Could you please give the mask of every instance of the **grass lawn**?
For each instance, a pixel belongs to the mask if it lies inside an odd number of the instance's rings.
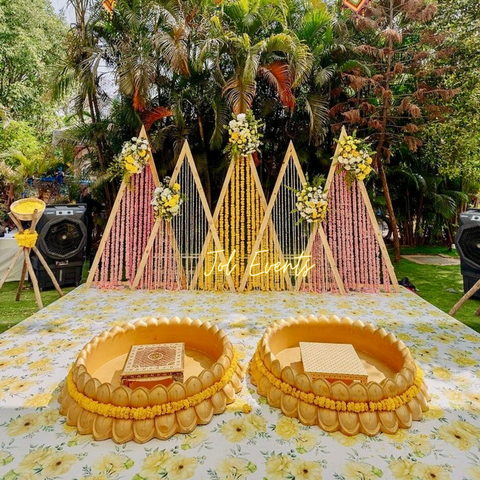
[[[407,276],[417,289],[417,293],[423,298],[445,312],[448,313],[454,305],[463,295],[463,280],[459,266],[448,266],[420,265],[402,258],[400,264],[394,264],[397,277],[399,280]],[[472,298],[468,300],[454,316],[457,319],[480,333],[480,317],[475,316],[475,312],[480,306],[480,300]],[[406,255],[419,254],[425,255],[434,254],[441,254],[453,256],[457,256],[455,251],[451,252],[445,248],[424,246],[426,247],[403,248],[401,253]]]
[[[399,280],[406,276],[415,285],[420,296],[440,309],[447,313],[460,298],[463,294],[463,283],[459,266],[446,266],[420,265],[410,261],[402,259],[399,265],[394,265],[397,276]],[[7,282],[0,291],[0,333],[4,331],[37,311],[33,289],[30,287],[22,293],[22,299],[18,302],[14,302],[18,282]],[[474,313],[480,306],[480,300],[470,299],[457,313],[454,317],[480,333],[480,317],[476,317]],[[413,248],[403,248],[401,253],[406,255],[419,254],[444,254],[456,257],[456,253],[442,247],[421,246]],[[59,297],[55,290],[42,291],[42,299],[45,307]],[[73,288],[65,288],[63,292],[68,293]],[[83,276],[85,280],[88,272],[84,269]]]
[[[26,283],[28,288],[23,291],[20,301],[16,302],[15,298],[19,282],[6,282],[0,291],[0,333],[2,332],[38,311],[37,305],[35,301],[34,290],[27,281]],[[45,307],[59,298],[58,293],[54,289],[41,292],[42,300]],[[75,287],[63,288],[64,293],[71,291]]]

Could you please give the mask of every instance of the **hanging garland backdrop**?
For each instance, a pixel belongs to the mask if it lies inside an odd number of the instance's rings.
[[[130,179],[130,186],[124,189],[118,210],[113,219],[113,223],[94,278],[95,286],[104,289],[121,287],[125,281],[131,286],[139,265],[154,223],[153,212],[150,204],[151,200],[151,192],[155,189],[155,184],[151,169],[148,165],[140,174],[133,175]]]
[[[347,291],[363,291],[372,293],[398,291],[398,283],[371,205],[363,180],[348,177],[349,173],[344,164],[338,162],[337,159],[345,143],[350,138],[343,127],[341,133],[326,184],[329,195],[328,200],[329,206],[327,222],[327,230],[328,242],[330,246],[342,280]]]
[[[208,205],[188,142],[185,141],[177,161],[172,177],[164,180],[164,185],[156,189],[152,203],[156,218],[155,223],[133,284],[132,288],[164,289],[168,290],[181,289],[193,289],[196,285],[196,278],[198,265],[209,231],[209,223],[213,224]]]
[[[171,223],[175,238],[177,242],[177,247],[181,257],[183,269],[185,274],[184,285],[185,289],[191,289],[193,285],[193,279],[201,253],[202,247],[206,239],[209,228],[207,217],[204,207],[204,202],[206,206],[206,199],[202,202],[203,191],[193,159],[189,147],[183,156],[180,157],[181,166],[178,172],[177,182],[181,185],[186,198],[180,214],[173,218]]]
[[[145,166],[139,173],[129,175],[123,179],[94,260],[90,269],[86,284],[87,288],[94,284],[99,288],[104,289],[118,288],[126,284],[132,286],[152,229],[154,224],[154,215],[150,204],[153,190],[159,185],[159,181],[145,129],[143,126],[138,138],[146,141],[147,147]]]
[[[238,291],[245,273],[249,256],[260,229],[261,224],[265,214],[266,202],[263,196],[263,191],[259,191],[255,177],[256,173],[253,158],[249,155],[245,157],[241,157],[232,160],[231,171],[231,176],[225,180],[227,186],[223,198],[219,199],[220,205],[215,226],[227,261],[232,258],[226,267],[219,270],[219,259],[215,252],[214,242],[210,240],[209,246],[201,273],[198,277],[198,288],[206,290],[221,290],[228,289],[225,276],[229,274],[233,280],[234,288]],[[268,274],[251,276],[247,290],[255,289],[264,291],[279,290],[285,290],[285,282],[282,274],[271,269]],[[276,261],[276,247],[272,233],[273,224],[268,227],[268,234],[264,235],[256,256],[257,270],[261,272],[266,264],[273,265]]]

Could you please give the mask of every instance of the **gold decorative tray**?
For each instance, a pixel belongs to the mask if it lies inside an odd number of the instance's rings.
[[[81,351],[68,376],[59,398],[60,413],[66,416],[68,425],[77,427],[79,434],[92,434],[96,441],[111,438],[119,444],[132,440],[142,444],[153,438],[166,439],[177,433],[188,433],[194,430],[198,424],[208,424],[213,415],[222,413],[228,403],[235,401],[235,393],[240,391],[245,369],[238,361],[233,347],[224,332],[206,322],[175,317],[170,319],[165,318],[141,320],[118,327],[93,338]],[[168,386],[158,385],[151,389],[143,387],[131,389],[121,384],[120,375],[132,345],[145,344],[172,343],[181,340],[185,345],[184,372],[185,383],[175,382]]]
[[[414,420],[420,420],[423,412],[428,410],[427,402],[429,398],[426,386],[408,348],[392,334],[369,323],[343,318],[311,315],[277,322],[268,328],[259,343],[250,367],[252,383],[257,386],[257,393],[266,398],[271,406],[281,409],[286,416],[298,418],[305,425],[316,425],[328,432],[340,431],[347,435],[362,433],[372,436],[382,432],[393,434],[400,428],[409,428]],[[299,342],[352,343],[368,374],[368,383],[354,382],[348,385],[341,381],[331,383],[321,378],[312,381],[304,372],[300,356]]]

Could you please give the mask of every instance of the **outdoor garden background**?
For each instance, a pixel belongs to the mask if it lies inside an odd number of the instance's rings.
[[[81,185],[88,185],[94,200],[105,205],[106,215],[96,215],[96,233],[98,237],[120,185],[109,170],[124,141],[137,134],[144,123],[154,150],[155,161],[161,177],[171,172],[184,139],[188,138],[211,208],[217,198],[229,163],[224,151],[228,138],[227,125],[233,113],[251,111],[265,124],[257,169],[268,197],[289,142],[293,141],[303,166],[311,177],[327,173],[341,126],[367,140],[376,153],[374,161],[375,172],[366,185],[392,251],[398,278],[409,277],[423,297],[447,312],[463,293],[459,266],[425,266],[400,259],[400,253],[428,253],[454,255],[451,249],[460,212],[476,204],[479,188],[480,50],[478,6],[466,0],[433,2],[389,0],[370,1],[360,16],[341,8],[341,2],[291,1],[196,1],[118,0],[110,14],[101,1],[75,0],[67,2],[72,23],[57,15],[48,0],[0,1],[0,147],[1,231],[7,224],[8,204],[22,196],[39,195],[51,204],[79,200]],[[12,302],[16,284],[11,281],[0,293],[2,331],[36,311],[32,292],[26,292],[28,301]],[[480,332],[480,322],[474,314],[479,302],[471,299],[456,317]]]

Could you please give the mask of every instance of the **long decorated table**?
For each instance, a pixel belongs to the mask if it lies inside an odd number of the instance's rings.
[[[0,336],[0,477],[6,480],[63,478],[92,480],[121,479],[270,480],[357,480],[395,479],[404,480],[480,480],[480,335],[408,291],[397,294],[352,294],[345,296],[282,292],[237,294],[193,292],[101,291],[80,287]],[[97,442],[90,436],[79,435],[58,412],[57,399],[61,385],[81,348],[94,336],[116,325],[142,317],[183,316],[210,321],[226,331],[244,362],[248,362],[266,326],[279,319],[311,313],[344,316],[376,324],[394,333],[408,345],[424,374],[432,398],[429,411],[408,430],[401,429],[394,435],[358,436],[348,437],[339,432],[328,434],[316,427],[308,427],[272,408],[259,396],[247,375],[243,389],[224,414],[214,417],[210,424],[199,427],[190,434],[175,435],[167,441],[153,440],[145,444],[130,443],[118,445],[109,440]]]

